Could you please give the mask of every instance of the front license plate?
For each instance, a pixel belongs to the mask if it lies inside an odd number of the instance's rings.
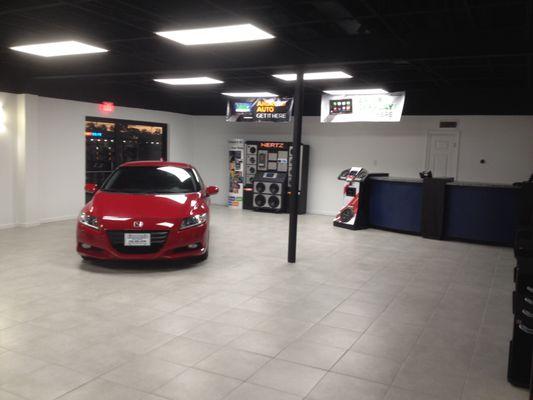
[[[124,236],[124,245],[127,246],[150,246],[151,244],[151,235],[148,233],[125,233]]]

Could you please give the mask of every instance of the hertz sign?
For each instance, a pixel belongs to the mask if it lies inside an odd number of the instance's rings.
[[[232,99],[228,101],[226,121],[231,122],[260,122],[264,121],[279,122],[289,122],[291,118],[293,101],[293,98],[254,98],[250,99]]]
[[[262,142],[259,144],[259,148],[264,149],[284,149],[287,145],[286,143],[280,142]]]

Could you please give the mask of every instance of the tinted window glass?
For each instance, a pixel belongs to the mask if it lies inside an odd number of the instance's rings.
[[[187,193],[194,192],[199,190],[199,184],[191,170],[172,166],[154,167],[146,167],[123,167],[114,172],[103,186],[102,190],[110,192],[135,193],[148,193],[152,194],[169,193]]]

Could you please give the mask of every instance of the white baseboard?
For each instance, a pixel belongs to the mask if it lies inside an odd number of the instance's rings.
[[[14,223],[10,223],[8,224],[1,224],[0,226],[0,230],[8,229],[13,228],[17,226],[18,225]]]
[[[0,230],[9,229],[18,227],[27,228],[35,227],[43,224],[70,220],[74,220],[78,217],[69,215],[69,216],[54,217],[43,219],[38,222],[22,223],[18,223],[0,224]]]
[[[320,210],[308,210],[307,213],[310,214],[317,215],[330,216],[334,217],[338,214],[336,212]]]
[[[62,222],[60,221],[75,220],[77,217],[77,215],[68,215],[66,216],[55,217],[42,219],[41,218],[40,223],[41,223]]]

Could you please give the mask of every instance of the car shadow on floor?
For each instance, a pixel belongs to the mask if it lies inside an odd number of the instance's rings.
[[[80,263],[80,269],[90,272],[108,274],[125,274],[129,273],[133,274],[146,273],[152,273],[171,272],[179,270],[184,270],[201,267],[204,261],[196,260],[154,261],[119,261],[115,260],[111,261],[93,260],[82,260]]]

